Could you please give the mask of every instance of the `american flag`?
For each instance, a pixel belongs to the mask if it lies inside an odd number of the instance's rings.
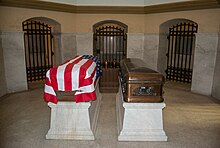
[[[96,94],[95,87],[97,79],[101,76],[102,72],[100,61],[96,56],[88,55],[83,55],[81,56],[77,56],[73,59],[69,60],[62,64],[58,66],[56,66],[47,71],[46,76],[46,80],[44,92],[44,100],[48,102],[52,102],[56,104],[57,104],[57,100],[55,91],[57,90],[62,91],[77,91],[74,96],[75,101],[78,102],[84,102],[97,99],[96,98]]]
[[[89,59],[93,60],[96,64],[97,67],[96,72],[96,79],[98,79],[102,74],[102,70],[101,63],[97,56],[89,55],[83,55],[82,58],[85,59]]]

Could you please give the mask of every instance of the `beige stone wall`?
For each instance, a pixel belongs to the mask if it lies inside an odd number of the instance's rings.
[[[44,17],[52,19],[56,21],[61,24],[61,31],[62,33],[79,32],[92,32],[92,26],[96,23],[100,21],[107,20],[117,20],[122,22],[128,25],[129,26],[129,30],[128,31],[133,33],[136,32],[144,32],[144,16],[143,14],[137,15],[139,14],[79,14],[69,13],[50,11],[43,10],[29,9],[24,8],[6,7],[0,6],[0,20],[1,18],[0,26],[0,30],[3,32],[21,32],[22,30],[22,22],[30,18],[37,17]]]
[[[75,14],[69,13],[60,12],[52,11],[41,10],[33,9],[20,8],[10,7],[6,7],[0,6],[0,31],[5,32],[21,32],[22,30],[22,22],[28,19],[35,17],[44,17],[52,19],[56,21],[61,24],[61,32],[76,32],[75,28],[76,20]]]
[[[220,9],[207,9],[203,10],[185,11],[175,12],[163,13],[153,14],[149,14],[145,15],[145,33],[159,33],[159,29],[160,25],[161,24],[169,20],[176,19],[188,19],[197,23],[198,23],[198,32],[204,33],[205,32],[217,32],[219,31],[220,19]]]
[[[65,33],[66,32],[92,32],[92,25],[100,21],[107,20],[115,20],[123,22],[129,26],[128,31],[130,33],[158,33],[160,24],[172,19],[182,18],[189,19],[199,24],[199,32],[218,32],[218,28],[220,23],[220,9],[210,9],[189,11],[171,12],[167,13],[149,14],[79,14],[51,11],[32,9],[20,8],[10,7],[6,7],[0,6],[0,20],[1,18],[0,26],[0,30],[4,32],[18,32],[22,31],[22,22],[27,19],[35,17],[46,17],[54,20],[61,24],[61,32]]]
[[[76,21],[77,19],[76,26],[76,31],[79,32],[92,32],[92,26],[98,22],[106,20],[116,20],[121,22],[127,25],[128,25],[128,32],[131,33],[143,33],[144,31],[144,14],[76,14]]]

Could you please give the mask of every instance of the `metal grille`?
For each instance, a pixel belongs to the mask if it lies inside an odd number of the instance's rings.
[[[25,51],[26,69],[27,77],[27,81],[30,82],[38,81],[43,80],[45,79],[46,71],[52,67],[53,67],[53,55],[54,53],[52,49],[53,41],[52,39],[53,37],[51,33],[51,27],[48,25],[40,22],[28,20],[28,21],[23,22],[24,39]]]
[[[96,27],[94,33],[94,55],[96,55],[100,58],[101,62],[103,65],[103,67],[110,68],[114,68],[119,67],[119,63],[122,59],[126,58],[127,38],[127,34],[126,36],[127,30],[128,29],[124,27],[117,24],[107,22],[107,23],[101,25]]]
[[[126,58],[127,40],[127,25],[117,21],[108,20],[106,21],[100,22],[94,25],[93,27],[94,35],[93,54],[99,57],[100,60],[102,64],[103,70],[103,74],[99,82],[100,82],[100,91],[103,92],[109,92],[107,93],[117,92],[119,84],[118,83],[118,72],[120,64],[119,64],[122,59]]]
[[[192,78],[193,66],[193,57],[195,45],[195,33],[197,33],[198,27],[197,23],[186,22],[185,23],[181,23],[169,28],[169,34],[167,38],[168,40],[168,48],[166,56],[167,56],[167,64],[166,75],[166,79],[176,81],[188,83],[191,83]]]

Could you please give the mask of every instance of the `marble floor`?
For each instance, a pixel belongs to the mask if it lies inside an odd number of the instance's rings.
[[[103,94],[103,97],[100,110],[96,133],[96,141],[84,141],[62,140],[46,140],[45,136],[49,128],[50,113],[50,109],[42,99],[43,91],[43,87],[32,89],[28,91],[10,94],[0,98],[0,148],[81,148],[157,148],[220,148],[220,102],[210,97],[196,94],[189,91],[189,87],[185,85],[171,82],[166,82],[164,92],[166,107],[163,111],[164,119],[164,129],[168,137],[168,142],[118,142],[117,138],[115,102],[115,94]]]

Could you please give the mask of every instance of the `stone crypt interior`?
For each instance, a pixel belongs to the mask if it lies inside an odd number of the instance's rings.
[[[201,0],[197,1],[181,0],[152,1],[146,0],[129,1],[125,0],[118,1],[96,0],[92,1],[84,0],[61,1],[53,0],[32,1],[0,0],[0,7],[0,68],[0,103],[0,147],[4,148],[15,147],[81,147],[92,147],[96,148],[109,147],[113,148],[130,147],[140,148],[149,147],[204,147],[217,148],[220,144],[220,76],[220,3],[216,0]],[[96,130],[94,134],[95,140],[46,139],[45,137],[50,127],[50,110],[43,98],[46,71],[55,66],[59,65],[78,55],[97,55],[102,63],[103,74],[99,81],[99,86],[102,97],[97,122]],[[163,89],[163,95],[166,106],[163,110],[163,128],[167,136],[167,141],[119,141],[117,127],[117,95],[119,89],[118,74],[120,61],[126,58],[137,58],[144,61],[145,66],[162,74],[165,78]]]

